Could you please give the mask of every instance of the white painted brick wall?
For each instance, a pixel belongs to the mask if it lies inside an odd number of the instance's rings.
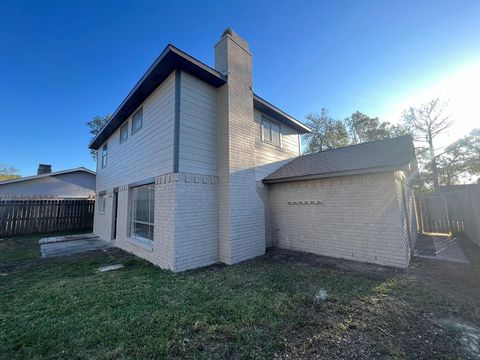
[[[409,253],[404,240],[399,202],[393,173],[384,173],[380,174],[363,175],[269,185],[270,208],[272,220],[271,229],[274,246],[328,256],[399,267],[407,267],[409,260]],[[306,205],[306,201],[315,203]],[[316,204],[318,200],[323,204]]]
[[[218,177],[212,176],[183,173],[179,173],[175,183],[175,196],[174,261],[174,271],[181,271],[209,265],[219,261],[218,230]]]
[[[113,221],[112,223],[113,188],[106,191],[105,206],[105,212],[98,212],[98,203],[99,193],[96,194],[93,233],[105,240],[111,240],[111,232]]]
[[[218,244],[218,178],[213,176],[183,173],[170,173],[156,177],[155,183],[155,208],[154,239],[153,246],[149,247],[129,238],[128,231],[128,206],[131,190],[126,186],[121,187],[119,193],[119,203],[118,222],[116,246],[147,260],[165,269],[180,271],[209,265],[219,261]]]

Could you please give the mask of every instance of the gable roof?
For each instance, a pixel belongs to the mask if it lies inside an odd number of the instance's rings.
[[[226,76],[172,45],[169,43],[159,56],[132,89],[94,139],[89,143],[89,148],[97,150],[113,133],[145,100],[175,69],[186,71],[215,87],[219,87],[225,84],[227,80]],[[275,119],[288,125],[303,133],[310,132],[310,129],[297,120],[256,95],[254,95],[254,105]]]
[[[84,167],[80,167],[76,168],[70,169],[60,171],[43,174],[25,177],[23,177],[12,179],[1,181],[0,182],[0,186],[2,185],[14,183],[31,180],[45,177],[54,176],[71,173],[76,172],[86,172],[93,175],[96,175],[96,173]]]
[[[413,161],[415,157],[412,137],[408,135],[398,137],[365,143],[299,156],[278,169],[263,179],[263,183],[271,183],[284,182],[341,176],[390,171],[401,169]]]

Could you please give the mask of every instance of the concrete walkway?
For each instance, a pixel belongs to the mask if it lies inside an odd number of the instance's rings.
[[[463,263],[469,263],[469,260],[459,245],[457,237],[439,236],[429,236],[423,235],[418,238],[414,251],[414,256],[432,259],[439,260]]]
[[[39,243],[40,243],[42,258],[70,255],[90,251],[107,249],[113,247],[112,243],[101,239],[97,236],[93,234],[81,234],[83,235],[78,235],[59,237],[53,237],[40,239]]]

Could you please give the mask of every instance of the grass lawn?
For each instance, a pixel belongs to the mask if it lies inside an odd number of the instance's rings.
[[[388,271],[341,261],[333,263],[320,257],[274,251],[263,257],[234,266],[214,266],[200,270],[177,274],[162,270],[118,249],[81,254],[60,258],[40,259],[38,241],[41,235],[0,240],[0,359],[26,358],[98,358],[105,359],[150,358],[369,358],[474,358],[476,354],[470,338],[456,325],[460,324],[474,328],[480,324],[480,268],[477,261],[473,265],[449,264],[415,260],[408,271]],[[101,274],[97,267],[121,262],[126,268]],[[316,300],[315,295],[323,287],[328,295],[325,301]],[[478,259],[478,249],[466,242],[471,257]]]

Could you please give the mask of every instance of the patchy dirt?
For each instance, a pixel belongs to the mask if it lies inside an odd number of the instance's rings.
[[[330,297],[323,302],[313,301],[304,301],[305,322],[301,328],[293,328],[285,336],[284,349],[277,357],[283,359],[374,359],[395,358],[418,359],[446,358],[465,359],[480,359],[479,347],[480,305],[480,248],[466,239],[462,239],[460,245],[469,258],[470,264],[465,264],[414,258],[410,267],[405,271],[384,267],[293,252],[275,250],[266,255],[273,261],[328,268],[336,271],[339,279],[344,276],[351,276],[352,272],[359,272],[379,279],[379,285],[354,298],[342,298]]]

